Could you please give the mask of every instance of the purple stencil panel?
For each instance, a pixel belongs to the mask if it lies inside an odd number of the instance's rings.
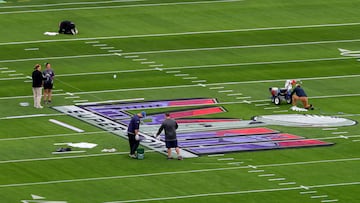
[[[321,146],[331,145],[334,143],[320,142],[322,141],[316,142],[307,142],[307,140],[296,140],[292,142],[294,142],[299,143],[297,142],[302,142],[302,144],[284,146],[284,145],[281,144],[284,142],[288,143],[292,141],[288,141],[269,142],[253,143],[242,144],[224,145],[215,146],[203,147],[197,147],[187,148],[187,150],[196,154],[208,154],[225,153],[229,152],[248,151],[252,151],[270,149],[280,149],[287,148],[300,147]]]
[[[129,119],[130,117],[131,116],[121,111],[119,111],[111,109],[112,110],[101,110],[96,112],[96,113],[112,119]]]
[[[279,141],[284,140],[299,139],[304,138],[299,136],[287,134],[266,134],[264,135],[243,136],[231,137],[224,137],[208,139],[191,140],[183,141],[179,141],[179,146],[182,147],[193,147],[202,146],[221,145],[225,145],[243,143],[261,142],[272,141]]]
[[[144,109],[156,108],[165,107],[169,106],[169,101],[152,101],[154,102],[149,102],[131,103],[115,104],[96,106],[87,106],[84,108],[97,112],[103,110],[114,110],[114,109],[123,111],[127,110]]]

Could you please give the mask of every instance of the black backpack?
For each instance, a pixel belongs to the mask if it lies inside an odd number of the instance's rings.
[[[76,35],[78,32],[74,23],[70,21],[66,20],[61,22],[60,21],[59,27],[59,31],[57,31],[61,34],[69,34]]]

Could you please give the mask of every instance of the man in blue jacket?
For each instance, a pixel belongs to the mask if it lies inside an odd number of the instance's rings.
[[[301,86],[300,84],[296,84],[296,86],[292,92],[291,94],[292,98],[292,105],[295,106],[297,105],[297,101],[299,101],[300,100],[303,104],[304,108],[307,109],[313,110],[314,109],[312,105],[313,104],[309,104],[307,95],[306,94],[304,90]]]
[[[138,157],[136,155],[135,153],[139,145],[140,141],[139,135],[140,119],[146,117],[146,112],[143,111],[143,112],[137,114],[133,116],[128,126],[128,130],[127,131],[130,149],[130,153],[129,156],[134,159]]]

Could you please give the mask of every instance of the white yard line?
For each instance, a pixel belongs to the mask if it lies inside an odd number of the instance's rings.
[[[128,200],[124,200],[105,202],[103,203],[121,203],[140,202],[161,201],[169,200],[186,199],[204,197],[220,196],[229,195],[247,194],[256,193],[262,193],[275,192],[284,191],[299,190],[302,188],[300,187],[290,187],[288,188],[273,188],[249,190],[238,191],[222,192],[204,193],[188,195],[176,196],[159,197],[155,198],[139,199]],[[339,183],[324,185],[319,185],[309,186],[312,187],[319,187],[317,188],[330,187],[342,186],[351,185],[356,185],[360,184],[360,182],[350,182],[346,183]]]
[[[58,137],[72,136],[77,135],[75,136],[86,135],[101,134],[112,133],[109,131],[94,131],[96,132],[91,132],[75,133],[59,134],[45,135],[31,136],[21,137],[5,138],[1,138],[0,141],[13,141],[20,140],[37,139],[49,138]]]
[[[61,42],[72,41],[85,41],[92,40],[115,39],[119,39],[136,38],[153,37],[176,36],[189,35],[208,34],[223,33],[244,32],[259,31],[276,30],[293,29],[312,28],[331,27],[354,26],[360,25],[360,22],[351,22],[349,23],[339,23],[321,24],[305,25],[283,26],[268,27],[250,28],[237,29],[225,30],[217,30],[199,31],[187,32],[169,33],[147,34],[142,34],[122,36],[111,36],[103,37],[81,38],[64,39],[42,40],[27,41],[11,42],[6,42],[0,43],[0,45],[26,44],[41,43]],[[355,39],[358,40],[360,39]]]
[[[139,7],[152,7],[163,6],[184,5],[205,4],[221,3],[236,2],[243,1],[241,0],[216,0],[212,1],[203,1],[183,2],[163,3],[136,4],[128,5],[107,6],[103,6],[85,7],[64,8],[60,8],[31,10],[14,11],[10,11],[0,12],[0,15],[9,14],[30,13],[52,12],[61,11],[87,10],[100,9],[128,8]]]
[[[79,133],[86,132],[83,130],[78,128],[63,122],[53,119],[49,119],[49,121],[53,123],[61,126],[72,130]]]
[[[83,55],[65,56],[56,56],[52,57],[34,58],[30,58],[18,59],[4,60],[0,60],[0,64],[2,62],[10,63],[11,62],[18,62],[31,61],[48,60],[65,59],[83,58],[101,57],[108,56],[115,56],[115,54],[111,53],[107,53],[109,54],[95,54]]]
[[[75,179],[61,180],[57,180],[41,182],[16,183],[12,184],[8,184],[0,185],[0,188],[18,187],[38,185],[43,185],[63,183],[84,182],[89,181],[110,180],[119,179],[132,178],[149,177],[153,177],[166,175],[189,174],[197,173],[212,172],[230,170],[244,169],[248,169],[250,166],[237,166],[235,167],[215,168],[201,169],[193,170],[175,171],[159,172],[155,173],[139,174],[128,175],[116,176],[107,176],[103,177],[85,178]],[[280,164],[267,164],[271,167],[276,165],[279,166],[290,165],[288,164],[294,165],[305,164],[324,163],[325,161],[330,162],[348,161],[352,161],[359,160],[360,158],[350,158],[348,159],[328,160],[324,160],[305,162],[284,163]],[[352,185],[356,185],[360,184],[360,182],[352,182],[350,183],[342,183],[330,184],[311,186],[306,186],[309,188],[315,188],[328,187],[337,186]],[[301,185],[300,187],[296,187],[296,189],[302,189]],[[262,167],[266,167],[263,164]],[[62,156],[58,158],[63,158]]]
[[[42,117],[57,116],[63,116],[67,114],[55,113],[57,114],[36,114],[24,115],[14,116],[0,117],[0,120],[18,119],[25,118],[29,118]]]
[[[134,2],[145,1],[143,0],[113,0],[109,1],[102,1],[84,2],[73,2],[63,3],[45,4],[38,4],[15,6],[4,6],[0,7],[2,9],[7,8],[23,8],[40,7],[47,7],[60,6],[77,5],[81,5],[98,4],[118,3],[127,2]]]

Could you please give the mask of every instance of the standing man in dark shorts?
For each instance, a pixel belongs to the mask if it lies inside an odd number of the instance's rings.
[[[45,64],[46,68],[43,72],[44,84],[44,104],[51,104],[52,100],[52,96],[53,82],[55,74],[54,73],[53,69],[51,68],[51,64],[47,63]]]
[[[136,155],[135,153],[138,147],[140,142],[139,133],[140,119],[146,117],[146,112],[143,111],[143,112],[137,114],[133,116],[128,126],[128,131],[127,129],[129,144],[130,148],[130,152],[129,156],[134,159],[138,157]]]
[[[34,99],[34,107],[37,108],[43,108],[41,105],[42,90],[43,82],[43,76],[41,72],[41,66],[40,64],[36,64],[32,73],[32,87]]]
[[[165,141],[168,155],[167,159],[172,159],[171,152],[171,148],[175,148],[178,158],[178,160],[182,160],[183,159],[181,155],[180,154],[180,150],[178,146],[176,134],[176,129],[177,131],[178,126],[177,122],[173,119],[172,120],[169,113],[167,113],[165,114],[166,118],[163,122],[158,131],[156,134],[156,138],[157,136],[158,138],[163,130],[165,131]]]

